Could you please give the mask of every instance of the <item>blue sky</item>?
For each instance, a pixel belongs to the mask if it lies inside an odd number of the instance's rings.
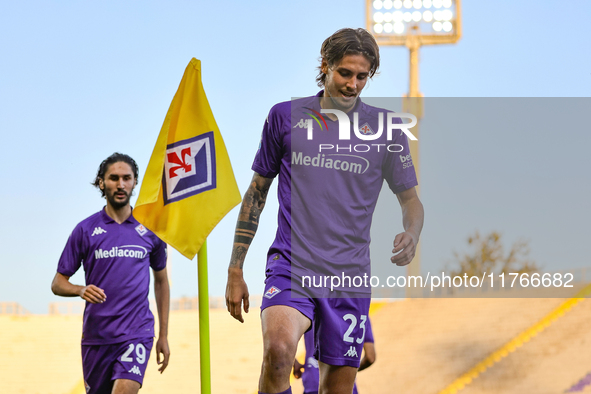
[[[233,163],[235,174],[243,194],[253,173],[250,168],[267,112],[274,103],[316,93],[315,76],[321,42],[340,27],[364,27],[364,2],[351,0],[338,2],[191,2],[187,1],[5,2],[0,5],[0,124],[4,149],[0,182],[2,268],[5,274],[0,279],[0,301],[17,301],[34,313],[45,313],[49,302],[62,300],[50,293],[50,284],[66,239],[76,223],[100,209],[104,202],[90,184],[101,161],[116,150],[134,156],[143,174],[169,105],[189,60],[194,56],[202,61],[204,87]],[[541,130],[522,129],[523,133],[491,135],[476,125],[462,133],[438,132],[436,125],[421,130],[421,192],[428,216],[422,240],[423,269],[440,269],[452,256],[453,250],[465,250],[465,239],[472,231],[502,231],[508,243],[522,237],[530,240],[532,258],[547,267],[577,267],[591,265],[584,246],[589,236],[590,159],[585,147],[589,145],[588,124],[583,121],[590,100],[571,100],[582,120],[568,123],[560,113],[546,113],[550,126]],[[590,26],[585,19],[591,14],[591,3],[584,0],[565,2],[504,0],[496,2],[463,2],[463,36],[458,44],[421,48],[420,89],[426,97],[586,97],[591,90]],[[406,48],[382,47],[380,72],[362,93],[369,97],[400,97],[408,86],[408,54]],[[252,294],[261,294],[266,251],[275,233],[277,205],[273,191],[245,266],[245,276]],[[210,295],[223,295],[237,209],[233,210],[212,233],[209,243]],[[172,297],[196,296],[196,263],[174,254],[171,269]],[[83,283],[81,272],[72,281]],[[503,117],[502,113],[491,117],[490,122]]]

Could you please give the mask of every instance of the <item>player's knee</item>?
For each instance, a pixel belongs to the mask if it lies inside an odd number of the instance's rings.
[[[290,370],[293,363],[295,347],[287,341],[277,339],[279,340],[274,340],[268,341],[267,345],[264,350],[264,363],[269,367],[276,370],[281,370],[285,369]]]

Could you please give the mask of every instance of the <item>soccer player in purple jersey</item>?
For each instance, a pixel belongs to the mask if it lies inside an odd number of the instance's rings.
[[[302,379],[304,394],[318,394],[319,380],[318,360],[314,357],[315,349],[313,331],[308,331],[304,334],[305,358],[303,365],[296,358],[294,361],[293,374],[296,379]],[[363,354],[358,371],[362,371],[372,365],[376,359],[375,347],[373,333],[370,321],[368,317],[366,327],[367,329],[365,335],[363,347]],[[353,390],[353,394],[359,394],[355,383]]]
[[[154,274],[154,287],[159,320],[159,336],[156,346],[157,363],[161,373],[167,368],[170,355],[168,341],[169,287],[166,268],[166,244],[133,218],[130,198],[138,180],[138,169],[134,160],[125,154],[114,153],[100,164],[94,184],[106,199],[107,204],[102,210],[79,223],[70,236],[58,264],[58,269],[51,286],[54,294],[66,297],[80,297],[86,301],[84,315],[82,341],[82,353],[84,381],[87,394],[137,394],[142,384],[154,337],[154,318],[149,308],[148,297],[151,267]],[[86,286],[73,285],[68,279],[83,265],[84,266]]]
[[[392,136],[376,135],[380,143],[389,143],[400,148],[394,152],[376,149],[365,152],[325,154],[312,146],[310,142],[334,146],[340,141],[340,120],[335,112],[327,114],[323,120],[326,131],[317,130],[312,141],[306,141],[306,130],[299,130],[309,117],[306,111],[319,114],[323,110],[340,110],[347,117],[360,116],[359,128],[370,134],[379,129],[377,113],[379,109],[366,105],[358,98],[368,80],[379,68],[379,48],[374,38],[365,29],[341,29],[325,40],[321,49],[321,62],[317,83],[324,89],[315,96],[277,104],[271,110],[264,126],[261,143],[252,167],[255,172],[242,204],[238,219],[228,274],[226,301],[228,310],[235,319],[243,322],[242,309],[247,313],[249,309],[249,292],[243,277],[243,266],[246,254],[257,229],[269,188],[275,176],[279,175],[278,193],[279,209],[277,234],[268,254],[265,287],[261,316],[264,348],[259,391],[266,394],[291,393],[289,379],[299,339],[307,331],[313,328],[316,339],[320,374],[319,393],[351,394],[360,361],[366,328],[371,289],[338,289],[346,292],[311,294],[294,285],[299,278],[319,272],[336,276],[369,273],[369,248],[371,219],[384,179],[397,197],[402,209],[404,231],[394,237],[391,261],[398,266],[408,265],[414,256],[423,223],[423,207],[414,188],[417,184],[405,134]]]

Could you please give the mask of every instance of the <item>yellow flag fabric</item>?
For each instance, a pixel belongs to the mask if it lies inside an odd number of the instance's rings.
[[[212,230],[227,213],[241,201],[240,194],[223,140],[211,110],[202,85],[201,76],[201,62],[194,57],[187,66],[180,84],[168,111],[149,162],[133,214],[136,219],[160,238],[189,259],[193,259]]]

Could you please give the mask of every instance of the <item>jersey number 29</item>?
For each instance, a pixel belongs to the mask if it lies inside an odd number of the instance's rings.
[[[133,351],[135,347],[136,359],[136,361],[140,364],[144,364],[146,360],[146,350],[143,344],[139,343],[135,346],[132,342],[129,346],[126,352],[122,355],[121,360],[121,361],[126,362],[133,362],[133,358],[129,356]]]

